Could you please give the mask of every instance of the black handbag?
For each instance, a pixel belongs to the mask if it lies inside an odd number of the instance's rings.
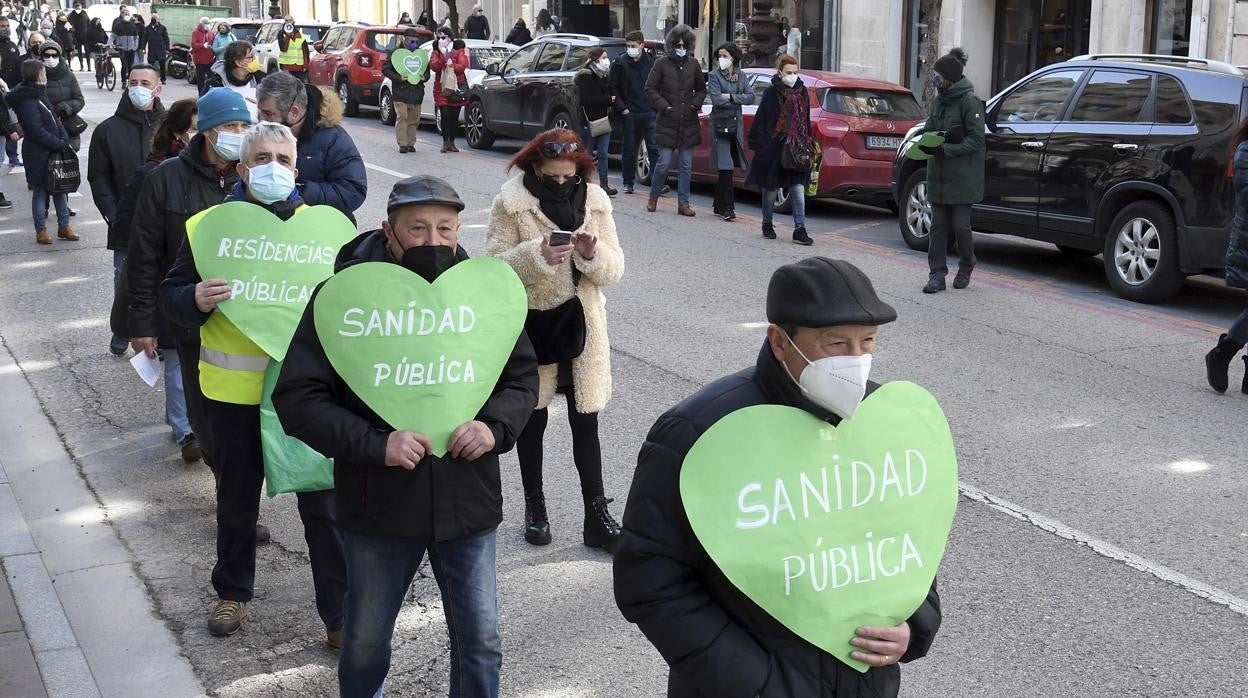
[[[789,137],[785,140],[780,159],[780,164],[783,169],[801,172],[810,171],[814,158],[814,149],[813,144],[809,139]]]
[[[64,194],[77,191],[81,183],[81,174],[78,155],[71,147],[67,146],[59,150],[50,152],[47,161],[47,171],[45,177],[45,190],[50,194]]]
[[[724,113],[712,113],[712,126],[716,134],[727,136],[736,136],[738,132],[737,125],[738,112],[734,110],[726,114]]]
[[[575,289],[579,284],[581,273],[573,266],[574,294],[571,299],[554,308],[546,310],[529,309],[525,324],[525,330],[535,351],[538,365],[558,364],[578,357],[583,353],[586,339],[586,331],[584,311],[581,301],[575,293]]]
[[[86,131],[88,127],[88,123],[82,118],[76,114],[63,117],[61,121],[62,125],[70,136],[76,136],[80,135]]]

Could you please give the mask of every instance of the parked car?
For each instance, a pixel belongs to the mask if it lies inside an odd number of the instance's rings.
[[[281,53],[278,38],[285,23],[285,19],[274,19],[264,23],[260,29],[254,41],[256,48],[256,55],[264,71],[270,74],[276,72],[280,69],[279,57]],[[307,42],[310,50],[310,56],[315,52],[312,46],[322,38],[331,25],[323,22],[295,22],[296,26]]]
[[[1220,62],[1176,56],[1086,55],[1037,70],[990,99],[986,105],[985,200],[973,207],[972,224],[976,231],[1011,235],[1054,243],[1068,257],[1089,257],[1101,253],[1109,284],[1121,297],[1140,302],[1159,302],[1177,293],[1187,275],[1223,269],[1235,202],[1229,167],[1234,132],[1248,113],[1248,78],[1239,68]],[[894,163],[894,185],[900,206],[899,223],[905,243],[917,250],[926,249],[931,225],[923,162],[903,156],[922,129],[915,127],[907,136]]]
[[[478,85],[485,76],[488,67],[502,63],[518,48],[514,45],[498,41],[466,39],[465,43],[469,51],[470,66],[466,73],[469,87]],[[395,124],[395,112],[391,96],[392,88],[390,78],[384,78],[379,99],[381,121],[389,126]],[[433,84],[432,78],[426,85],[425,98],[421,106],[421,118],[433,121],[440,131],[441,113],[434,107]],[[428,41],[420,46],[425,49],[431,49],[434,41]],[[464,123],[465,113],[461,109],[459,122]]]
[[[413,28],[408,26],[375,26],[358,23],[341,23],[331,26],[322,39],[312,44],[316,54],[311,57],[309,79],[312,84],[334,88],[342,100],[348,116],[358,115],[360,105],[378,106],[382,82],[381,65],[393,48],[402,42],[404,31]],[[434,33],[420,26],[414,27],[423,39],[433,39]]]
[[[246,40],[255,44],[257,35],[266,20],[254,18],[240,18],[235,17],[231,18],[217,19],[212,20],[214,29],[217,23],[224,21],[230,26],[230,32],[235,40]]]
[[[613,62],[627,48],[623,38],[603,38],[582,34],[556,33],[542,36],[518,49],[504,63],[487,66],[486,75],[469,90],[469,103],[465,111],[465,133],[468,144],[475,149],[489,149],[498,135],[528,139],[545,130],[557,127],[579,129],[583,121],[573,80],[576,72],[587,60],[589,49],[602,45]],[[647,49],[661,56],[661,43],[647,41]],[[612,152],[618,152],[620,138],[618,124],[611,145]]]
[[[905,133],[923,118],[923,112],[909,89],[893,83],[816,70],[801,70],[800,75],[810,94],[811,120],[818,148],[806,197],[847,200],[896,209],[891,184],[894,157]],[[710,165],[710,98],[709,94],[699,117],[703,142],[693,150],[693,176],[697,181],[716,182],[717,174]],[[751,81],[757,98],[756,104],[742,107],[744,130],[748,132],[759,103],[775,72],[772,68],[747,68],[742,70],[743,77]],[[788,211],[787,191],[780,189],[776,206],[783,211]],[[744,187],[744,171],[736,170],[735,184]],[[638,158],[639,177],[649,163]],[[752,150],[745,144],[747,159],[753,156]]]

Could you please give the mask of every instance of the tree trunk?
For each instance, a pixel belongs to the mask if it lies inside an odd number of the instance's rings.
[[[461,33],[460,24],[457,6],[457,0],[443,0],[448,9],[446,17],[446,22],[451,28],[453,36],[458,37]]]
[[[922,78],[923,82],[922,102],[926,107],[936,97],[936,91],[931,82],[932,68],[940,55],[940,28],[942,0],[918,0],[920,4],[920,15],[926,19],[927,29],[927,41],[920,41],[920,57],[923,61],[924,69]]]

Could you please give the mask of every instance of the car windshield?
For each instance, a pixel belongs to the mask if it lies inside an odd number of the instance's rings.
[[[365,38],[365,46],[373,50],[385,53],[389,52],[401,44],[402,34],[397,32],[388,33],[376,32],[369,32]]]
[[[508,49],[499,47],[484,47],[482,48],[470,48],[469,52],[471,60],[471,68],[479,70],[486,70],[492,65],[499,65],[511,55],[512,51]]]
[[[237,40],[245,40],[250,41],[254,44],[262,25],[256,24],[240,24],[231,25],[231,35]]]
[[[895,120],[921,120],[924,115],[913,95],[908,92],[891,92],[874,90],[828,89],[822,100],[823,109],[828,112],[863,118]]]
[[[312,42],[318,41],[322,38],[323,28],[318,26],[308,26],[300,25],[298,28],[300,33],[304,36],[307,41]]]

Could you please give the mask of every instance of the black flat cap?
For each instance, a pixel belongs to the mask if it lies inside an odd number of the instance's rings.
[[[430,175],[419,175],[401,180],[394,185],[387,203],[387,213],[392,212],[395,208],[412,205],[442,205],[454,207],[458,211],[463,212],[465,205],[455,190],[443,179]]]
[[[840,325],[879,325],[896,321],[897,314],[894,308],[880,300],[867,276],[860,270],[849,262],[821,257],[811,257],[798,262],[782,266],[773,273],[768,288],[766,306],[768,322],[779,325],[794,325],[804,327],[824,327]]]

